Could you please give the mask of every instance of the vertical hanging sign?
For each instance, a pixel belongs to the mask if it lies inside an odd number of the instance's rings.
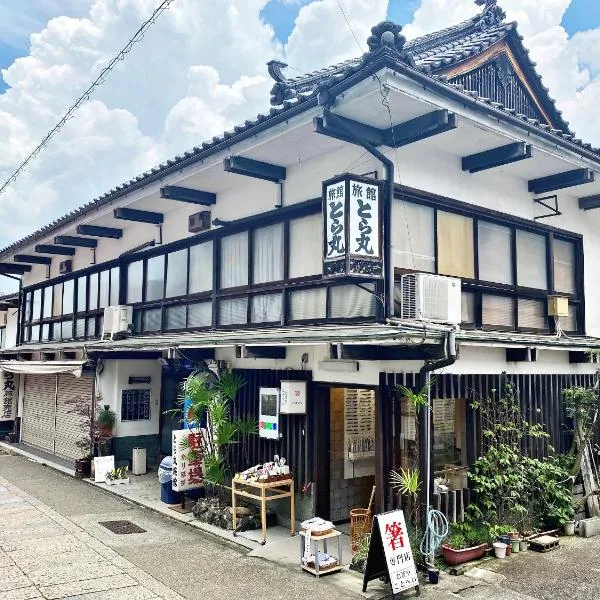
[[[172,489],[175,491],[184,491],[197,488],[201,486],[204,480],[203,459],[206,448],[205,438],[202,430],[195,428],[175,430],[172,433]]]
[[[14,373],[6,371],[1,371],[2,389],[2,404],[0,414],[0,421],[11,421],[15,419],[16,409],[17,385],[17,379]]]
[[[381,182],[371,179],[348,174],[323,182],[323,208],[324,222],[323,273],[325,277],[348,276],[379,278],[383,277],[383,270],[381,246]]]

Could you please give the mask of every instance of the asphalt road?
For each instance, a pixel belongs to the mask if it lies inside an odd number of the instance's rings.
[[[238,599],[251,600],[274,599],[354,599],[360,596],[336,585],[341,579],[333,574],[318,581],[298,569],[274,564],[248,556],[236,546],[217,540],[202,532],[115,497],[109,493],[20,457],[0,455],[0,600],[27,600],[35,598],[68,598],[77,600]],[[443,576],[438,586],[425,586],[420,597],[444,600],[451,597],[466,600],[551,600],[559,599],[600,600],[600,536],[591,539],[561,538],[560,549],[544,554],[525,552],[501,561],[493,560],[461,577]],[[144,533],[117,536],[99,523],[125,519],[144,529]]]

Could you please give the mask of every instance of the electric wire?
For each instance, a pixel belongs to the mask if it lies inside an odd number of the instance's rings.
[[[19,176],[55,135],[74,115],[81,105],[88,101],[94,90],[105,82],[105,78],[114,68],[117,63],[124,60],[126,56],[132,49],[134,45],[142,40],[147,30],[155,23],[157,18],[165,11],[174,0],[163,0],[148,19],[142,24],[125,45],[100,72],[97,77],[70,107],[54,127],[46,134],[42,140],[0,187],[0,194],[2,194]]]

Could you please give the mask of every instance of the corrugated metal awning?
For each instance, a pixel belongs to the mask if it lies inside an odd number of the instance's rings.
[[[78,361],[74,360],[72,361],[0,361],[0,370],[18,374],[44,374],[49,375],[63,373],[69,373],[77,377],[81,377],[83,367],[87,361]]]

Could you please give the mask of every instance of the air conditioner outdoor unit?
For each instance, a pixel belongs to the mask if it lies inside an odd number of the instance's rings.
[[[112,339],[117,335],[124,335],[133,333],[132,316],[132,306],[120,305],[118,306],[110,306],[105,308],[104,311],[102,338],[108,337]]]
[[[401,281],[401,318],[453,324],[459,324],[461,320],[461,279],[446,277],[424,273],[402,275]]]

